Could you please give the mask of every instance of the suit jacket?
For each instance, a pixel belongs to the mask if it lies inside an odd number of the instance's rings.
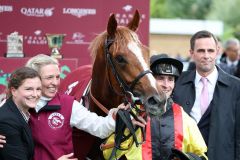
[[[220,63],[219,66],[222,70],[226,72],[239,78],[240,78],[240,60],[238,60],[238,64],[234,67],[230,67],[228,66],[226,58],[223,58]]]
[[[0,148],[0,159],[3,160],[30,160],[33,158],[34,148],[33,141],[30,128],[15,104],[10,97],[2,107],[0,107],[0,134],[6,136],[6,142],[7,142],[1,150]]]
[[[217,67],[219,75],[217,81],[214,93],[213,98],[207,110],[199,122],[198,126],[203,136],[205,141],[208,146],[208,156],[209,160],[240,160],[240,96],[240,80],[224,72],[218,67]],[[195,98],[195,87],[194,82],[195,78],[196,70],[185,72],[184,71],[177,81],[173,96],[175,102],[183,106],[184,109],[189,115],[194,104]]]

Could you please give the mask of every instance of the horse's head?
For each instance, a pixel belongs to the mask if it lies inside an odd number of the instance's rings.
[[[150,71],[149,66],[149,52],[148,48],[143,45],[140,41],[137,34],[134,32],[137,30],[140,20],[140,16],[138,11],[136,11],[133,18],[127,26],[118,26],[117,21],[114,14],[110,16],[107,27],[107,31],[101,34],[94,40],[90,46],[91,51],[94,59],[93,74],[92,76],[93,80],[92,85],[97,87],[92,90],[95,96],[106,106],[110,106],[112,107],[118,105],[122,100],[125,94],[129,91],[133,93],[133,95],[140,97],[145,107],[147,112],[151,115],[156,115],[160,114],[162,108],[165,102],[165,97],[163,93],[157,90],[156,81]]]

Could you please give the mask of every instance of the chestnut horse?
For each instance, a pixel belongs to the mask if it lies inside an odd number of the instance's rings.
[[[131,92],[135,96],[139,97],[147,113],[151,115],[156,115],[160,114],[163,103],[163,97],[157,89],[156,82],[149,68],[149,50],[140,41],[135,31],[137,30],[140,20],[140,16],[138,11],[136,11],[133,18],[127,26],[118,26],[114,13],[110,16],[107,27],[107,30],[98,35],[92,42],[89,47],[93,61],[93,66],[91,72],[92,72],[89,98],[89,102],[90,110],[102,116],[106,116],[107,110],[113,107],[117,107],[125,98],[127,93]],[[72,84],[79,78],[78,75],[87,79],[85,75],[90,75],[90,66],[86,67],[82,66],[76,71],[70,74],[64,79],[65,88],[61,90],[67,90],[66,84]],[[93,142],[92,139],[83,138],[79,138],[78,143],[74,142],[77,147],[75,146],[75,151],[82,152],[78,158],[81,159],[85,156],[87,151],[82,151],[88,149],[89,145]],[[80,99],[79,95],[77,96],[77,89],[79,84],[76,84],[69,90],[73,91],[75,88],[75,92],[67,92],[70,94]],[[90,154],[93,160],[95,155],[92,151]],[[99,143],[93,151],[99,150]],[[84,68],[88,68],[86,72],[84,72]],[[76,76],[76,80],[70,78]]]

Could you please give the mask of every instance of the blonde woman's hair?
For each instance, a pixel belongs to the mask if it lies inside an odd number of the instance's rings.
[[[29,67],[37,71],[38,72],[39,72],[41,67],[46,65],[53,64],[59,65],[59,64],[58,60],[45,54],[39,54],[33,57],[28,60],[25,66],[28,67]]]

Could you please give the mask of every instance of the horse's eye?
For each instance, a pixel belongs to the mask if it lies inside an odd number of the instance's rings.
[[[116,61],[121,64],[127,63],[127,62],[123,56],[119,55],[115,57]]]

